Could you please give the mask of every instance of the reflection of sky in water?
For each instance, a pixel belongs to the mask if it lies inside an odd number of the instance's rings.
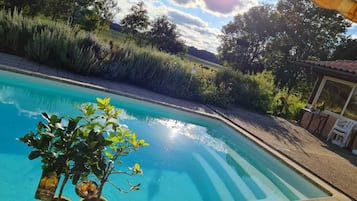
[[[55,98],[47,97],[37,93],[34,93],[28,90],[24,90],[20,88],[16,88],[7,86],[0,86],[0,102],[3,104],[7,104],[14,105],[17,109],[21,115],[30,116],[28,117],[40,115],[44,111],[53,114],[70,114],[73,110],[72,108],[68,108],[68,104],[70,103],[70,100],[60,96],[55,96]]]
[[[174,141],[176,137],[182,136],[190,139],[200,144],[208,146],[219,152],[227,153],[227,150],[223,147],[225,147],[225,143],[218,139],[214,138],[208,134],[207,133],[207,128],[199,126],[193,124],[185,123],[176,120],[168,119],[156,119],[155,122],[162,125],[166,127],[170,130],[169,137],[170,140]]]
[[[55,114],[61,116],[67,115],[72,113],[77,110],[79,114],[78,103],[73,103],[72,99],[61,96],[55,95],[51,96],[47,96],[19,88],[7,86],[0,86],[0,103],[10,105],[14,105],[20,114],[26,116],[31,117],[41,115],[42,112],[46,112],[50,114]],[[127,120],[137,120],[134,116],[130,115],[124,110],[121,111],[123,112],[119,115],[120,119]]]

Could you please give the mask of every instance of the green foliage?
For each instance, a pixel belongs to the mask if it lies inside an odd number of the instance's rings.
[[[192,72],[193,63],[176,56],[167,54],[151,47],[139,47],[133,43],[115,44],[104,43],[87,33],[62,23],[48,21],[40,22],[36,19],[24,18],[19,12],[10,13],[1,11],[0,23],[4,24],[0,29],[1,50],[16,54],[25,56],[35,61],[52,66],[61,67],[73,72],[98,76],[117,81],[131,83],[167,95],[227,107],[233,105],[255,110],[261,112],[271,111],[274,88],[272,72],[264,72],[254,75],[244,75],[239,72],[225,69],[209,70],[198,68],[196,73]],[[20,32],[23,34],[8,34]],[[15,37],[20,35],[25,37]],[[22,24],[19,28],[18,24]]]
[[[94,174],[97,178],[100,184],[96,195],[99,199],[101,195],[103,187],[108,180],[109,176],[113,174],[121,174],[132,175],[141,174],[142,172],[139,164],[134,164],[133,168],[126,171],[121,171],[117,169],[116,165],[121,163],[122,157],[126,156],[140,148],[149,145],[142,139],[137,139],[137,135],[124,127],[118,122],[119,114],[122,112],[110,104],[110,98],[101,99],[97,97],[97,104],[87,103],[81,105],[80,109],[82,115],[75,117],[60,118],[55,115],[42,114],[47,123],[38,122],[36,134],[31,131],[19,140],[33,149],[28,156],[30,160],[40,157],[43,165],[42,167],[45,173],[54,172],[65,177],[60,190],[60,196],[65,185],[68,179],[72,179],[72,183],[76,184],[80,179],[85,181],[90,174]]]
[[[267,43],[269,41],[274,37],[278,24],[278,15],[271,5],[265,5],[263,6],[253,7],[246,13],[237,15],[234,20],[223,27],[222,30],[223,34],[220,36],[221,44],[218,49],[220,60],[224,63],[236,70],[239,70],[245,73],[250,72],[261,72],[264,61],[262,54]]]
[[[322,9],[314,5],[311,0],[279,0],[276,6],[265,5],[251,8],[248,12],[235,16],[234,20],[223,27],[221,38],[221,44],[218,50],[219,55],[223,62],[235,69],[244,72],[258,72],[263,69],[272,70],[276,80],[275,83],[281,87],[287,87],[291,89],[304,82],[311,82],[311,72],[305,70],[292,65],[288,61],[297,60],[317,59],[320,60],[329,59],[336,48],[344,39],[346,30],[350,25],[343,17],[332,11]]]
[[[199,82],[201,82],[194,77],[191,81],[190,67],[190,63],[185,62],[177,57],[163,53],[151,48],[141,48],[129,43],[127,43],[115,51],[111,59],[104,67],[102,71],[103,72],[102,76],[110,79],[129,82],[161,93],[173,96],[190,99],[198,99]]]
[[[60,67],[82,74],[91,74],[98,71],[98,67],[104,62],[106,57],[109,55],[110,51],[108,46],[103,45],[92,36],[83,32],[77,33],[68,26],[62,24],[54,23],[37,32],[35,32],[32,39],[28,44],[26,48],[26,52],[28,57],[38,62]]]
[[[168,20],[167,15],[166,17],[165,15],[158,18],[152,23],[152,27],[150,31],[149,30],[150,40],[151,44],[159,49],[159,50],[175,54],[181,53],[185,53],[185,47],[184,42],[178,39],[179,35],[176,25],[172,23]]]
[[[274,115],[280,116],[285,118],[290,119],[298,120],[300,112],[300,109],[305,107],[306,103],[303,99],[301,95],[301,94],[289,92],[288,88],[283,88],[285,89],[280,90],[275,94],[273,107],[274,109]]]
[[[203,92],[202,91],[203,100],[205,103],[212,104],[225,108],[233,105],[234,101],[234,100],[231,94],[232,89],[231,87],[226,85],[225,83],[221,82],[218,86],[213,83],[208,82],[206,87],[202,88]]]
[[[270,71],[265,71],[267,70],[264,71],[251,76],[251,79],[257,83],[257,87],[258,93],[257,91],[256,96],[257,97],[253,98],[257,100],[253,102],[256,104],[256,107],[260,107],[261,112],[264,112],[269,111],[272,109],[273,99],[276,87],[274,83],[275,79],[273,73]]]
[[[260,112],[266,112],[270,110],[272,106],[273,96],[275,86],[274,85],[274,78],[271,72],[264,72],[254,75],[244,75],[239,72],[227,69],[216,72],[217,73],[215,81],[215,85],[220,87],[221,93],[224,92],[225,98],[225,102],[229,103],[232,102],[238,106],[243,107],[254,110]]]
[[[55,115],[50,116],[46,113],[42,113],[43,118],[46,120],[46,123],[40,122],[37,125],[37,131],[35,132],[31,131],[18,140],[28,145],[32,150],[28,157],[31,160],[41,157],[42,167],[44,175],[48,175],[54,172],[59,176],[64,174],[64,179],[62,183],[59,195],[60,198],[63,190],[71,173],[70,161],[77,156],[72,147],[76,142],[73,136],[75,132],[74,128],[78,125],[80,118],[73,119],[69,119],[68,126],[62,126],[63,120]]]
[[[123,32],[128,34],[130,36],[128,37],[133,37],[135,34],[140,33],[145,31],[150,23],[149,20],[148,12],[147,11],[144,7],[144,3],[145,2],[141,1],[135,5],[130,8],[131,12],[124,17],[121,21],[122,29],[123,27]],[[128,38],[131,39],[133,38]]]
[[[17,8],[21,10],[26,16],[34,16],[39,15],[46,16],[52,19],[57,21],[59,20],[63,22],[70,22],[72,26],[77,26],[87,31],[91,31],[104,28],[108,26],[112,22],[115,12],[118,12],[119,10],[115,1],[113,0],[53,0],[49,1],[37,0],[30,0],[26,1],[16,0],[2,0],[0,3],[0,8],[10,9],[13,10]]]
[[[357,49],[357,40],[355,39],[348,38],[339,45],[336,49],[333,56],[333,60],[357,60],[357,53],[356,55]]]
[[[47,21],[41,22],[36,19],[25,17],[20,12],[15,9],[13,12],[9,11],[0,10],[0,51],[7,52],[18,55],[27,57],[35,61],[53,66],[60,67],[79,73],[86,74],[91,74],[97,72],[99,67],[108,59],[110,52],[109,45],[104,44],[94,37],[93,35],[79,31],[78,28],[73,28],[66,24]]]
[[[29,38],[32,38],[32,32],[41,27],[41,26],[37,24],[33,20],[23,16],[16,8],[13,11],[1,9],[0,12],[0,51],[7,52],[18,55],[22,56],[26,55],[24,48],[28,44]]]

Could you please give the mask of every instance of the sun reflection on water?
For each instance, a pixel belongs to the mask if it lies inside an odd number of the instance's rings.
[[[173,141],[180,137],[185,137],[200,144],[208,146],[220,152],[227,153],[224,142],[218,139],[213,137],[207,133],[207,128],[192,124],[186,123],[184,123],[180,121],[169,119],[157,119],[156,122],[164,126],[170,131],[168,135],[170,140]]]

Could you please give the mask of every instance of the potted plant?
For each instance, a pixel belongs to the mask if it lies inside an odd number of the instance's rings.
[[[71,148],[76,141],[73,140],[73,133],[80,119],[70,119],[67,124],[67,126],[62,126],[62,119],[54,115],[49,116],[46,112],[41,114],[46,121],[46,123],[40,122],[37,125],[37,131],[35,132],[31,131],[18,140],[25,143],[32,149],[28,157],[31,160],[35,159],[39,157],[41,158],[43,172],[35,195],[35,198],[42,200],[68,200],[70,199],[62,197],[63,190],[70,176],[70,169],[71,159],[74,154],[73,149]],[[59,195],[54,199],[54,195],[61,175],[65,176],[64,177],[59,191]]]
[[[140,165],[136,163],[129,171],[118,171],[115,167],[114,162],[120,163],[121,157],[125,156],[141,147],[149,145],[145,141],[136,139],[136,134],[121,125],[118,121],[121,111],[110,105],[110,98],[101,99],[97,97],[97,104],[85,103],[80,106],[81,115],[74,118],[70,117],[66,119],[59,118],[55,115],[50,116],[45,113],[41,113],[47,123],[38,122],[36,134],[31,131],[18,140],[25,143],[33,149],[28,156],[30,160],[41,158],[43,173],[36,192],[35,198],[43,200],[67,200],[62,197],[62,191],[70,178],[76,186],[76,192],[86,200],[96,200],[100,199],[104,185],[109,182],[109,176],[113,174],[122,174],[133,175],[142,173]],[[60,176],[64,176],[60,188],[58,197],[54,199],[54,196]],[[98,180],[99,186],[93,181],[88,181],[88,176],[94,174]],[[130,190],[139,190],[140,184],[134,185],[130,185]],[[121,188],[116,187],[119,191],[124,192]]]
[[[72,168],[73,182],[76,183],[76,193],[87,201],[92,201],[101,200],[102,190],[106,183],[110,183],[121,192],[127,192],[110,182],[109,177],[114,174],[123,174],[130,175],[143,174],[139,164],[135,163],[133,167],[126,171],[118,170],[117,166],[122,163],[121,158],[144,146],[149,146],[143,139],[138,140],[136,134],[131,132],[131,131],[119,123],[119,116],[122,111],[115,108],[114,106],[110,105],[110,98],[101,99],[97,97],[97,102],[96,106],[92,104],[82,104],[81,109],[85,123],[81,127],[78,136],[80,143],[77,143],[74,147],[76,150],[77,156],[74,160],[74,167]],[[129,191],[139,190],[140,184],[133,185],[129,183],[130,186]],[[99,184],[93,181],[88,180],[88,175],[94,175],[98,181]]]

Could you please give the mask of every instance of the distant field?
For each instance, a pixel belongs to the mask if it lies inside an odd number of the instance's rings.
[[[191,55],[186,54],[184,57],[186,59],[193,63],[196,63],[198,66],[201,65],[205,67],[207,67],[213,70],[217,70],[222,68],[226,68],[225,67],[219,64],[218,64],[205,60],[199,58]]]

